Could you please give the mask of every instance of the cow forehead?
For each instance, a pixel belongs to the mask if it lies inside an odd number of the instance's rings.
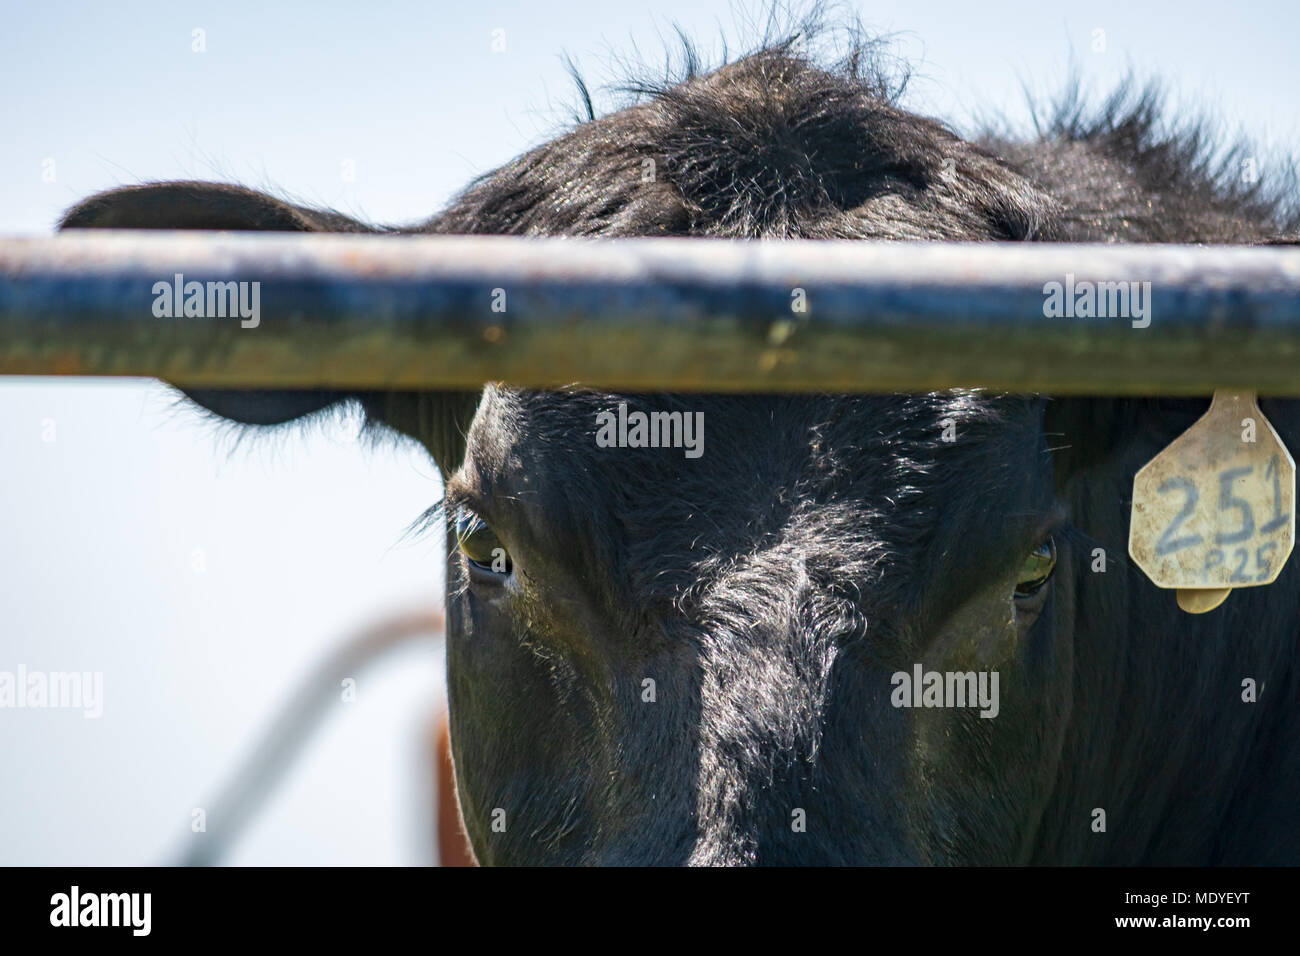
[[[998,512],[1003,499],[1025,518],[1027,474],[1043,463],[1037,401],[964,390],[911,396],[623,395],[582,390],[539,392],[496,387],[488,389],[471,430],[466,469],[491,505],[490,519],[518,538],[583,564],[581,576],[613,574],[640,597],[672,599],[747,555],[784,550],[791,561],[826,581],[899,576],[922,578],[927,554],[958,514],[971,540],[998,542],[1007,529]],[[677,415],[700,429],[697,458],[685,447],[643,447],[625,441],[638,413]]]
[[[577,389],[543,392],[494,386],[487,389],[470,433],[470,455],[485,478],[502,479],[515,470],[555,477],[554,465],[564,461],[563,475],[597,473],[605,479],[651,474],[656,481],[672,480],[665,493],[679,493],[700,482],[710,488],[744,485],[758,479],[801,479],[809,492],[823,486],[840,491],[854,485],[887,488],[892,481],[908,479],[931,466],[1000,470],[1001,445],[1018,446],[1037,428],[1039,404],[1032,399],[965,390],[908,395],[771,395],[619,394]]]

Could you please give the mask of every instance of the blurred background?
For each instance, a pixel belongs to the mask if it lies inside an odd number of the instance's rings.
[[[418,448],[359,442],[356,419],[244,438],[204,420],[158,383],[141,380],[0,379],[0,670],[103,672],[103,716],[88,720],[80,710],[0,708],[0,864],[149,864],[175,860],[222,825],[209,816],[207,834],[191,832],[194,808],[207,808],[299,684],[332,648],[381,618],[440,604],[444,558],[439,540],[403,533],[442,493],[437,471]],[[318,3],[8,2],[0,38],[0,233],[46,236],[68,205],[112,185],[181,178],[232,180],[384,224],[427,218],[469,181],[563,129],[578,102],[564,56],[578,64],[602,112],[619,104],[615,84],[630,61],[659,77],[678,24],[716,64],[724,36],[734,56],[761,34],[766,3],[666,0],[650,5],[604,0]],[[1050,98],[1074,65],[1087,87],[1104,94],[1128,72],[1166,80],[1177,119],[1206,114],[1258,144],[1262,167],[1271,154],[1299,154],[1300,11],[1291,0],[1048,3],[1043,1],[842,3],[869,27],[894,35],[892,49],[914,71],[904,104],[970,132],[982,118],[1003,117],[1017,130],[1030,126],[1025,91]],[[357,675],[355,701],[330,704],[307,746],[225,857],[234,864],[435,864],[431,723],[443,697],[441,644],[425,636]]]

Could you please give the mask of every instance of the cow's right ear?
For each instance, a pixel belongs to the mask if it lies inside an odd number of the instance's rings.
[[[180,389],[191,401],[227,421],[256,426],[279,425],[312,416],[344,403],[357,402],[364,412],[368,426],[382,426],[412,438],[424,445],[445,477],[460,467],[466,448],[466,436],[481,398],[481,391],[393,391],[206,389]]]
[[[235,185],[187,181],[149,184],[113,189],[80,202],[63,217],[58,228],[268,231],[368,233],[379,231],[341,214],[294,205],[272,196]],[[465,435],[478,404],[480,392],[351,391],[284,389],[181,389],[189,399],[226,420],[251,425],[275,425],[303,418],[344,402],[357,400],[366,412],[368,423],[385,425],[425,444],[445,476],[459,467],[465,451]]]
[[[278,198],[236,185],[191,181],[178,181],[129,186],[105,191],[80,202],[66,213],[59,224],[59,230],[77,228],[327,232],[368,233],[378,231],[341,213],[293,205]]]
[[[207,389],[180,389],[192,401],[225,420],[255,426],[279,425],[317,414],[340,404],[355,401],[364,410],[368,426],[380,425],[415,439],[425,446],[445,477],[460,467],[466,448],[466,436],[481,398],[481,391],[389,391]]]

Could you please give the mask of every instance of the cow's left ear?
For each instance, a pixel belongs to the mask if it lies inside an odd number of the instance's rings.
[[[1209,408],[1209,398],[1154,397],[1136,398],[1118,398],[1062,397],[1046,399],[1043,414],[1043,432],[1051,454],[1056,486],[1059,493],[1074,478],[1084,472],[1109,466],[1136,439],[1162,448],[1193,425]]]
[[[1047,397],[1043,413],[1043,431],[1051,457],[1056,487],[1060,492],[1075,475],[1090,465],[1103,465],[1112,457],[1123,438],[1121,421],[1116,413],[1116,402],[1074,397],[1051,398]]]
[[[58,228],[268,231],[368,233],[380,231],[341,214],[294,205],[272,196],[236,185],[187,181],[148,184],[114,189],[86,199],[67,212]],[[426,446],[445,475],[458,468],[464,453],[464,436],[478,403],[480,392],[410,392],[271,389],[181,389],[192,401],[227,420],[250,425],[275,425],[304,418],[346,401],[359,401],[371,423],[379,423],[413,437]]]

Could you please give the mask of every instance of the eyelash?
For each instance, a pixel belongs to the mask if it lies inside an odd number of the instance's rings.
[[[505,578],[513,573],[513,559],[490,526],[480,515],[465,506],[457,507],[454,528],[458,549],[464,556],[468,565],[482,574]]]

